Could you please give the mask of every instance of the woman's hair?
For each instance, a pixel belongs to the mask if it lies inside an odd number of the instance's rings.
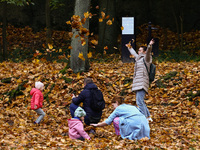
[[[93,83],[93,80],[90,78],[85,78],[84,81],[85,84],[92,83]]]
[[[147,50],[147,47],[145,46],[139,46],[144,49],[142,50],[145,51]]]
[[[120,96],[116,96],[112,99],[111,103],[115,103],[118,102],[119,105],[123,103],[123,98]]]

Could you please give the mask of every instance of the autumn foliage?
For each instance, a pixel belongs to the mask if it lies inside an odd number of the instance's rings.
[[[30,27],[19,28],[9,25],[7,29],[7,39],[9,44],[8,49],[10,53],[19,47],[23,52],[30,51],[33,55],[32,59],[20,63],[6,62],[0,63],[0,149],[5,149],[96,149],[179,149],[200,149],[199,143],[200,141],[200,103],[200,62],[159,62],[154,59],[157,69],[155,81],[151,84],[150,89],[145,101],[152,115],[153,122],[150,123],[151,133],[151,140],[144,139],[132,141],[118,137],[114,132],[114,128],[112,125],[101,128],[97,128],[86,126],[87,133],[92,128],[96,130],[96,134],[90,134],[92,140],[86,141],[71,140],[68,135],[68,126],[67,121],[70,117],[69,106],[71,102],[71,94],[76,92],[77,96],[83,88],[83,78],[88,77],[92,77],[97,85],[103,92],[106,103],[106,107],[103,112],[102,121],[107,118],[112,111],[111,100],[114,95],[120,95],[124,97],[126,103],[130,103],[136,106],[135,95],[131,90],[132,79],[134,70],[134,63],[122,63],[120,59],[119,55],[114,55],[106,56],[106,60],[100,62],[94,61],[90,61],[91,69],[87,72],[74,74],[72,70],[67,68],[63,71],[67,64],[66,62],[58,63],[56,60],[50,63],[43,59],[37,57],[44,55],[39,49],[49,49],[52,51],[62,52],[63,47],[70,49],[70,38],[73,33],[62,31],[53,31],[52,38],[54,43],[46,48],[45,44],[45,31],[34,33]],[[38,126],[33,124],[37,116],[35,112],[30,109],[30,91],[34,86],[34,82],[39,80],[45,84],[44,95],[44,110],[46,114],[43,122]],[[167,31],[167,45],[166,50],[173,50],[178,47],[176,33],[157,26],[158,30],[152,32],[152,36],[160,38],[160,49],[164,51],[164,43],[166,40],[163,33]],[[189,52],[199,55],[199,30],[184,34],[185,41],[184,46]],[[143,25],[138,28],[140,32],[137,39],[137,47],[145,43],[147,35],[146,29],[147,25]],[[76,27],[81,22],[85,21],[75,17],[73,26]],[[79,36],[83,34],[88,34],[88,30],[81,28]],[[93,46],[97,45],[98,41],[95,38],[90,41]],[[70,56],[61,54],[58,58],[63,58],[67,60]],[[88,58],[99,59],[89,52]],[[110,18],[102,13],[101,19],[106,19]],[[86,13],[84,17],[90,17],[90,13]],[[112,20],[108,20],[107,25],[112,24]],[[80,52],[79,58],[84,59]],[[109,50],[108,46],[103,49]]]
[[[42,149],[134,149],[138,148],[145,149],[199,149],[200,129],[199,95],[200,87],[200,62],[188,62],[174,63],[168,62],[156,63],[157,68],[156,79],[151,85],[147,98],[146,103],[152,115],[153,121],[150,125],[151,129],[151,140],[144,139],[136,141],[124,140],[114,134],[114,128],[112,125],[101,128],[96,128],[96,135],[89,134],[93,140],[85,141],[71,140],[68,135],[68,130],[67,119],[70,118],[69,107],[72,92],[79,94],[83,87],[83,78],[87,76],[92,77],[97,85],[103,92],[106,103],[106,107],[103,112],[102,121],[108,117],[113,110],[110,103],[113,95],[121,95],[125,97],[125,102],[135,105],[135,94],[131,92],[131,88],[134,65],[133,63],[123,63],[115,57],[114,61],[102,63],[92,62],[90,72],[74,74],[69,68],[64,75],[59,71],[65,67],[65,63],[43,63],[39,62],[29,63],[18,63],[4,62],[0,64],[0,94],[0,139],[0,145],[1,149],[35,149],[33,148]],[[30,111],[30,97],[29,93],[32,87],[34,87],[34,82],[40,80],[45,84],[44,96],[45,94],[44,109],[46,115],[43,122],[37,127],[33,122],[37,117],[34,111]],[[21,90],[21,94],[15,97],[9,102],[10,96],[5,94],[16,88],[25,81],[26,81]],[[11,77],[10,83],[3,83],[3,79]],[[94,127],[86,127],[87,131]]]
[[[17,28],[11,25],[8,25],[7,30],[8,51],[12,53],[15,49],[21,49],[21,53],[33,53],[37,50],[44,50],[43,56],[45,53],[47,48],[45,44],[46,38],[46,28],[42,31],[34,33],[31,28],[27,26],[23,28]],[[179,47],[178,34],[170,30],[156,25],[151,25],[158,30],[152,30],[152,36],[159,39],[159,50],[164,51],[173,51]],[[66,22],[73,28],[79,30],[79,34],[75,36],[82,38],[81,39],[82,45],[86,44],[85,43],[85,38],[89,37],[89,45],[94,48],[98,43],[98,36],[94,35],[94,33],[90,33],[88,29],[81,27],[85,20],[81,20],[78,16],[73,16],[71,21]],[[183,39],[184,52],[195,55],[200,55],[200,31],[195,31],[187,32],[183,34]],[[60,49],[73,49],[70,45],[70,41],[72,36],[73,36],[73,32],[60,31],[52,30],[52,44],[56,52]],[[143,24],[137,28],[137,41],[136,43],[137,47],[145,44],[148,36],[148,32],[147,30],[148,24]],[[93,16],[88,13],[84,13],[85,17],[89,18]],[[105,16],[102,12],[102,19],[108,19],[109,16]],[[0,36],[1,45],[3,45],[2,35]],[[119,53],[119,48],[115,48],[117,53]],[[0,28],[0,33],[2,33],[2,28]],[[108,46],[105,50],[109,50]],[[122,40],[119,38],[119,43]],[[122,29],[123,31],[123,26]]]

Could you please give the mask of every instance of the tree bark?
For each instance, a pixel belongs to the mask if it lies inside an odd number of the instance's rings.
[[[178,21],[174,8],[172,8],[173,10],[172,9],[173,13],[173,14],[175,21],[177,33],[177,37],[179,46],[179,51],[180,49],[180,38],[179,25]],[[173,7],[173,6],[172,5],[172,7]]]
[[[107,19],[103,19],[103,22],[99,22],[99,35],[98,46],[98,50],[102,55],[104,51],[104,47],[106,46],[108,47],[108,51],[107,49],[106,53],[114,53],[120,50],[117,50],[113,47],[117,47],[117,38],[120,30],[118,28],[116,20],[116,13],[115,6],[116,8],[115,0],[99,0],[99,4],[100,8],[99,10],[100,16],[101,18],[101,12],[104,12],[106,16],[111,16]],[[111,20],[115,19],[114,20],[112,23],[112,25],[107,25],[106,23],[109,19]]]
[[[180,46],[181,47],[180,50],[181,54],[183,51],[183,16],[181,11],[180,22],[180,24],[181,28],[180,26],[181,32],[181,38],[180,43],[181,41]]]
[[[72,32],[73,32],[73,36],[71,42],[71,43],[72,48],[70,52],[71,53],[70,62],[70,67],[74,72],[75,73],[79,72],[86,71],[89,69],[89,63],[87,55],[88,53],[88,37],[85,36],[86,45],[82,46],[80,36],[76,38],[74,37],[79,34],[77,33],[80,32],[75,29],[73,29]],[[90,0],[76,0],[75,2],[75,6],[74,15],[78,15],[82,18],[80,19],[84,18],[84,13],[89,12],[90,8]],[[89,20],[87,17],[85,24],[83,24],[83,27],[87,29],[89,29]],[[82,53],[84,58],[85,58],[85,61],[79,58],[79,53]]]
[[[2,30],[3,44],[3,60],[6,60],[7,58],[7,43],[6,34],[7,20],[7,2],[5,2],[7,1],[3,2],[3,26]]]

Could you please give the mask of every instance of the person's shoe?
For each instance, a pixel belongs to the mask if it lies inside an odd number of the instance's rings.
[[[152,118],[150,117],[148,118],[147,119],[148,123],[151,122],[153,122]]]
[[[35,126],[36,125],[39,125],[39,123],[37,123],[34,121]]]
[[[95,130],[92,129],[88,132],[94,134],[96,133]]]

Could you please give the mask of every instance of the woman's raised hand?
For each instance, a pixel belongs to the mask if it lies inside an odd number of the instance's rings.
[[[130,41],[129,43],[124,45],[128,48],[132,48],[131,43],[130,45]]]
[[[149,43],[149,45],[153,45],[155,42],[153,38]]]

